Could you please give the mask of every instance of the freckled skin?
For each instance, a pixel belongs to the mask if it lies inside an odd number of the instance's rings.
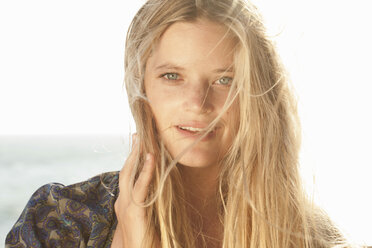
[[[233,50],[234,44],[232,40],[225,36],[226,29],[221,25],[205,20],[199,20],[195,22],[179,22],[170,26],[162,36],[158,44],[146,64],[145,81],[145,90],[157,124],[157,128],[167,148],[174,158],[192,143],[196,139],[183,136],[178,130],[177,125],[193,122],[204,123],[208,124],[218,116],[222,109],[228,95],[230,87],[221,83],[232,80],[219,80],[224,77],[233,78],[233,70],[225,71],[233,65]],[[227,151],[232,142],[234,128],[238,124],[232,119],[236,119],[237,103],[232,106],[223,116],[213,138],[200,142],[181,158],[180,163],[188,167],[207,168],[216,167],[218,161]]]

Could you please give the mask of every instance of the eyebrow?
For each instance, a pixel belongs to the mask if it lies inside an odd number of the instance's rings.
[[[186,69],[182,67],[171,63],[165,63],[160,65],[156,67],[155,66],[155,70],[166,69],[170,69],[179,70],[181,71]]]
[[[169,69],[181,71],[183,71],[186,69],[183,67],[175,64],[169,63],[165,63],[155,67],[154,69],[156,70],[165,69]],[[234,72],[234,70],[233,66],[228,66],[230,67],[214,69],[213,72],[217,73]]]
[[[226,68],[217,69],[213,70],[213,72],[220,73],[230,72],[234,72],[234,68],[231,66],[230,66]]]

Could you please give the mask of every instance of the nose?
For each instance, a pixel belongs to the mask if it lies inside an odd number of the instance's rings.
[[[184,102],[183,104],[186,111],[195,113],[196,114],[206,114],[210,113],[213,109],[213,105],[211,99],[211,94],[209,84],[204,82],[199,81],[199,82],[192,84],[190,83],[184,93]]]

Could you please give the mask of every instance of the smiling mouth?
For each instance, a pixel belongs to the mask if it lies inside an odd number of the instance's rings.
[[[193,132],[201,132],[203,129],[202,128],[188,127],[181,126],[177,126],[179,129],[188,131]]]
[[[176,127],[180,134],[181,134],[184,136],[192,138],[192,137],[196,138],[203,134],[203,132],[205,129],[206,128],[201,128],[186,126],[176,126]],[[203,141],[205,141],[210,139],[214,137],[217,129],[215,126],[202,140]]]

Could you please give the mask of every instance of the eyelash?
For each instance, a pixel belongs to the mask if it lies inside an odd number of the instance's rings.
[[[222,79],[228,79],[229,81],[229,83],[227,84],[221,84],[219,85],[226,86],[230,86],[232,82],[233,78],[229,77],[222,77],[216,80],[217,81],[218,81]]]
[[[170,72],[172,73],[165,73],[161,75],[161,78],[163,78],[167,80],[172,81],[178,80],[179,74],[178,73],[174,73]],[[165,76],[170,75],[171,74],[175,74],[177,77],[177,79],[170,79]]]
[[[160,77],[166,80],[171,81],[175,81],[179,80],[178,77],[179,79],[179,75],[178,73],[171,72],[162,74],[161,75]],[[222,77],[214,81],[216,82],[220,80],[225,78],[229,80],[229,83],[227,84],[220,84],[218,85],[226,86],[230,86],[233,79],[232,77],[228,77],[224,76],[225,77]],[[177,78],[175,79],[169,79],[167,76],[171,75],[172,74],[176,75]]]

